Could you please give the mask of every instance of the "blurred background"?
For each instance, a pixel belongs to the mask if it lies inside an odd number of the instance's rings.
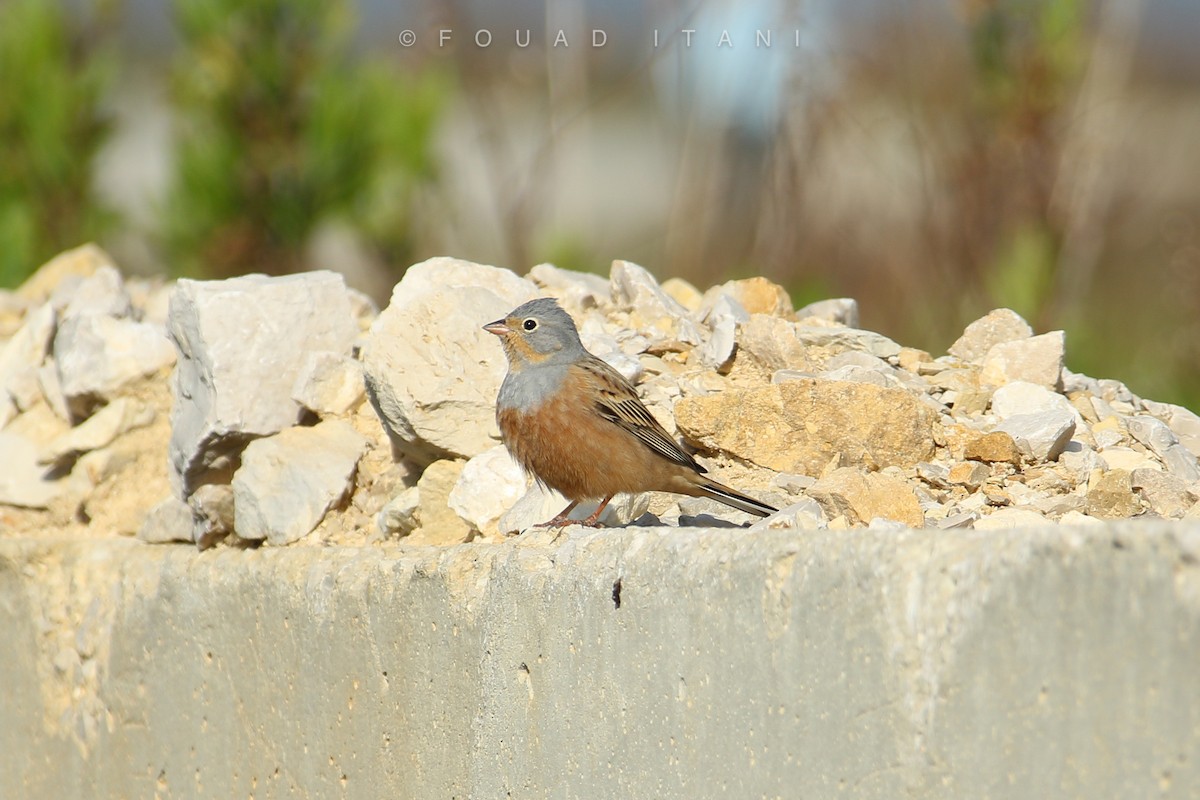
[[[1068,366],[1094,376],[1120,378],[1142,396],[1200,407],[1200,4],[1193,0],[560,0],[72,0],[0,0],[0,287],[13,287],[54,253],[96,240],[129,272],[210,277],[331,267],[383,303],[407,265],[443,253],[524,271],[540,261],[606,274],[612,258],[636,260],[662,279],[681,275],[701,288],[729,278],[763,274],[788,287],[797,305],[829,295],[857,297],[864,326],[940,356],[967,322],[1000,305],[1016,309],[1040,332],[1063,327],[1068,333]]]

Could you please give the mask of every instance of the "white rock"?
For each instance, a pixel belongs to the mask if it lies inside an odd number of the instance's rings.
[[[418,487],[414,486],[406,489],[384,505],[376,517],[376,524],[380,533],[386,537],[400,537],[411,533],[420,526],[418,511],[420,504],[420,493]]]
[[[194,537],[192,511],[188,504],[173,496],[169,496],[161,501],[148,512],[137,533],[137,539],[149,543],[192,542]]]
[[[176,353],[163,330],[152,324],[100,315],[85,314],[64,321],[54,338],[54,357],[61,389],[71,413],[76,419],[87,416],[97,406],[118,396],[125,387],[139,378],[153,374],[175,362]]]
[[[798,341],[805,346],[827,347],[836,352],[855,351],[862,351],[883,359],[898,356],[902,348],[896,342],[876,332],[852,328],[830,327],[813,325],[795,324],[792,329]]]
[[[699,330],[689,317],[687,309],[663,290],[653,276],[645,268],[627,261],[616,260],[612,263],[610,275],[610,289],[613,302],[631,313],[631,324],[643,333],[651,332],[663,339],[673,339],[696,346],[702,342]]]
[[[269,435],[296,423],[303,409],[291,393],[308,354],[317,350],[348,354],[358,333],[342,276],[329,272],[310,272],[278,278],[254,275],[219,281],[179,281],[171,298],[169,329],[180,355],[174,379],[175,396],[170,447],[171,479],[178,496],[187,496],[195,486],[205,483],[210,470],[251,438]]]
[[[813,302],[795,311],[795,319],[799,321],[810,319],[816,319],[840,324],[852,328],[857,328],[859,324],[859,312],[857,301],[851,298],[834,298]]]
[[[132,310],[131,299],[119,272],[115,267],[106,264],[101,266],[92,274],[77,281],[62,284],[52,295],[52,302],[56,308],[62,308],[61,320],[65,321],[80,316],[91,314],[105,315],[119,318],[129,316]]]
[[[534,482],[520,499],[499,519],[497,527],[501,534],[520,533],[550,520],[565,508],[568,502],[559,493],[545,488],[540,483]],[[608,505],[599,520],[605,527],[619,527],[639,518],[649,510],[649,496],[645,494],[618,495]],[[572,520],[581,520],[590,516],[598,506],[597,502],[591,501],[579,504],[568,517]]]
[[[50,349],[55,330],[56,316],[53,305],[46,303],[26,316],[21,326],[12,337],[0,347],[0,395],[11,396],[18,408],[25,409],[33,399],[30,395],[30,386],[37,388],[36,376],[38,368],[43,364]]]
[[[1126,427],[1131,436],[1161,458],[1171,473],[1188,484],[1200,480],[1200,465],[1195,454],[1188,448],[1182,445],[1176,435],[1166,423],[1152,416],[1138,415],[1125,418]]]
[[[1032,337],[1033,332],[1028,323],[1015,312],[1006,308],[993,310],[983,317],[969,324],[959,338],[947,351],[952,355],[967,362],[976,362],[983,358],[992,348],[1001,343],[1016,341]]]
[[[345,415],[365,397],[365,385],[361,363],[341,353],[324,351],[310,353],[305,356],[304,363],[293,385],[291,397],[299,404],[322,417]]]
[[[824,512],[819,503],[810,498],[805,498],[783,508],[774,514],[751,525],[748,530],[755,532],[782,530],[812,530],[825,528],[828,522]]]
[[[506,360],[496,337],[482,330],[482,326],[508,314],[518,305],[539,295],[535,285],[507,270],[446,258],[438,258],[410,267],[395,288],[389,306],[376,318],[364,347],[363,362],[369,397],[382,419],[396,449],[425,464],[446,457],[469,458],[495,445],[500,437],[495,421],[496,396],[506,370]]]
[[[980,383],[989,386],[1002,386],[1014,381],[1025,381],[1056,390],[1062,386],[1062,371],[1065,354],[1065,335],[1062,330],[1020,340],[995,344],[983,358],[980,375]]]
[[[498,520],[526,493],[527,483],[525,473],[511,457],[504,446],[496,446],[468,460],[449,495],[448,506],[474,529],[486,535],[495,535],[498,531]]]
[[[65,395],[63,394],[56,366],[51,363],[46,363],[37,369],[37,379],[42,396],[55,415],[69,423],[72,419]]]
[[[64,491],[64,483],[47,478],[48,469],[38,463],[38,446],[25,437],[15,433],[0,431],[0,451],[3,455],[3,467],[0,471],[0,504],[29,508],[44,509]]]
[[[1070,526],[1088,526],[1097,525],[1102,526],[1108,524],[1107,521],[1086,514],[1078,511],[1067,511],[1059,520],[1059,525]]]
[[[1185,482],[1175,476],[1156,469],[1137,469],[1131,472],[1131,487],[1148,502],[1155,513],[1168,518],[1181,518],[1197,501],[1200,491],[1192,491]]]
[[[1037,512],[1024,508],[1001,508],[975,521],[973,527],[977,530],[991,530],[1036,527],[1049,524],[1048,520]]]
[[[1176,405],[1164,404],[1166,408],[1166,422],[1179,439],[1193,454],[1200,456],[1200,417],[1189,409]]]
[[[153,408],[130,398],[117,398],[80,424],[55,439],[42,449],[38,459],[40,464],[54,464],[64,459],[105,447],[110,444],[119,436],[131,430],[149,425],[157,415]]]
[[[826,371],[820,374],[821,378],[832,381],[846,381],[866,383],[886,388],[902,388],[902,384],[897,378],[874,369],[867,368],[854,364],[847,364],[836,369]]]
[[[1085,442],[1075,439],[1071,439],[1064,448],[1058,459],[1058,463],[1067,470],[1075,479],[1077,483],[1084,482],[1093,470],[1098,468],[1101,462],[1101,458],[1092,447]]]
[[[1107,469],[1121,469],[1127,471],[1132,471],[1136,469],[1149,469],[1162,470],[1161,465],[1145,454],[1126,447],[1113,446],[1104,448],[1100,453],[1100,457]]]
[[[1075,431],[1075,418],[1070,412],[1056,409],[1033,414],[1014,415],[1003,421],[995,430],[1007,432],[1013,439],[1024,458],[1035,462],[1055,460],[1063,450]]]
[[[601,302],[607,302],[610,295],[610,282],[601,276],[593,274],[563,269],[547,263],[534,266],[527,277],[539,286],[549,290],[569,304],[581,307],[594,306]]]
[[[1060,394],[1044,387],[1025,381],[1014,381],[998,388],[992,393],[991,410],[1001,421],[1013,416],[1040,413],[1055,410],[1065,411],[1076,416],[1077,425],[1081,424],[1077,413],[1067,398]]]
[[[702,364],[712,369],[720,369],[729,362],[735,352],[737,326],[749,319],[749,314],[737,300],[722,293],[713,303],[703,320],[709,331],[709,336],[700,350],[700,359]]]
[[[1163,456],[1163,460],[1169,472],[1188,484],[1194,484],[1200,480],[1200,464],[1192,451],[1181,444],[1177,444],[1167,449]]]
[[[320,523],[327,511],[351,490],[356,467],[367,446],[367,441],[348,424],[340,420],[326,420],[311,428],[297,427],[287,429],[273,436],[253,441],[244,449],[241,466],[234,475],[232,483],[236,533],[244,539],[263,540],[274,545],[288,544],[308,534]]]

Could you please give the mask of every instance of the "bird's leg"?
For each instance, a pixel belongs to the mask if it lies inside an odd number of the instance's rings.
[[[560,513],[550,520],[535,527],[542,527],[561,528],[571,523],[568,516],[573,509],[577,506],[579,501],[573,501],[563,509]]]
[[[612,499],[614,495],[610,495],[601,502],[596,510],[588,517],[580,522],[579,524],[583,526],[596,528],[603,527],[599,522],[599,518],[609,503]]]

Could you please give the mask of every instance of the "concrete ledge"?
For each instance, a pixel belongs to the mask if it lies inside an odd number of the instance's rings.
[[[627,530],[565,534],[552,547],[544,533],[506,543],[438,549],[298,547],[241,551],[148,546],[129,541],[0,540],[0,721],[0,797],[825,797],[1189,797],[1200,782],[1200,525],[1121,523],[1101,528],[974,532],[868,531],[751,535],[741,531]]]

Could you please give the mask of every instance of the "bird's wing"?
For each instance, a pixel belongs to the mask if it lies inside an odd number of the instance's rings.
[[[655,452],[673,462],[693,469],[701,473],[706,472],[667,432],[648,410],[638,397],[635,390],[624,377],[609,365],[598,358],[591,356],[578,363],[578,367],[585,373],[595,389],[595,410],[604,418],[631,433]]]

